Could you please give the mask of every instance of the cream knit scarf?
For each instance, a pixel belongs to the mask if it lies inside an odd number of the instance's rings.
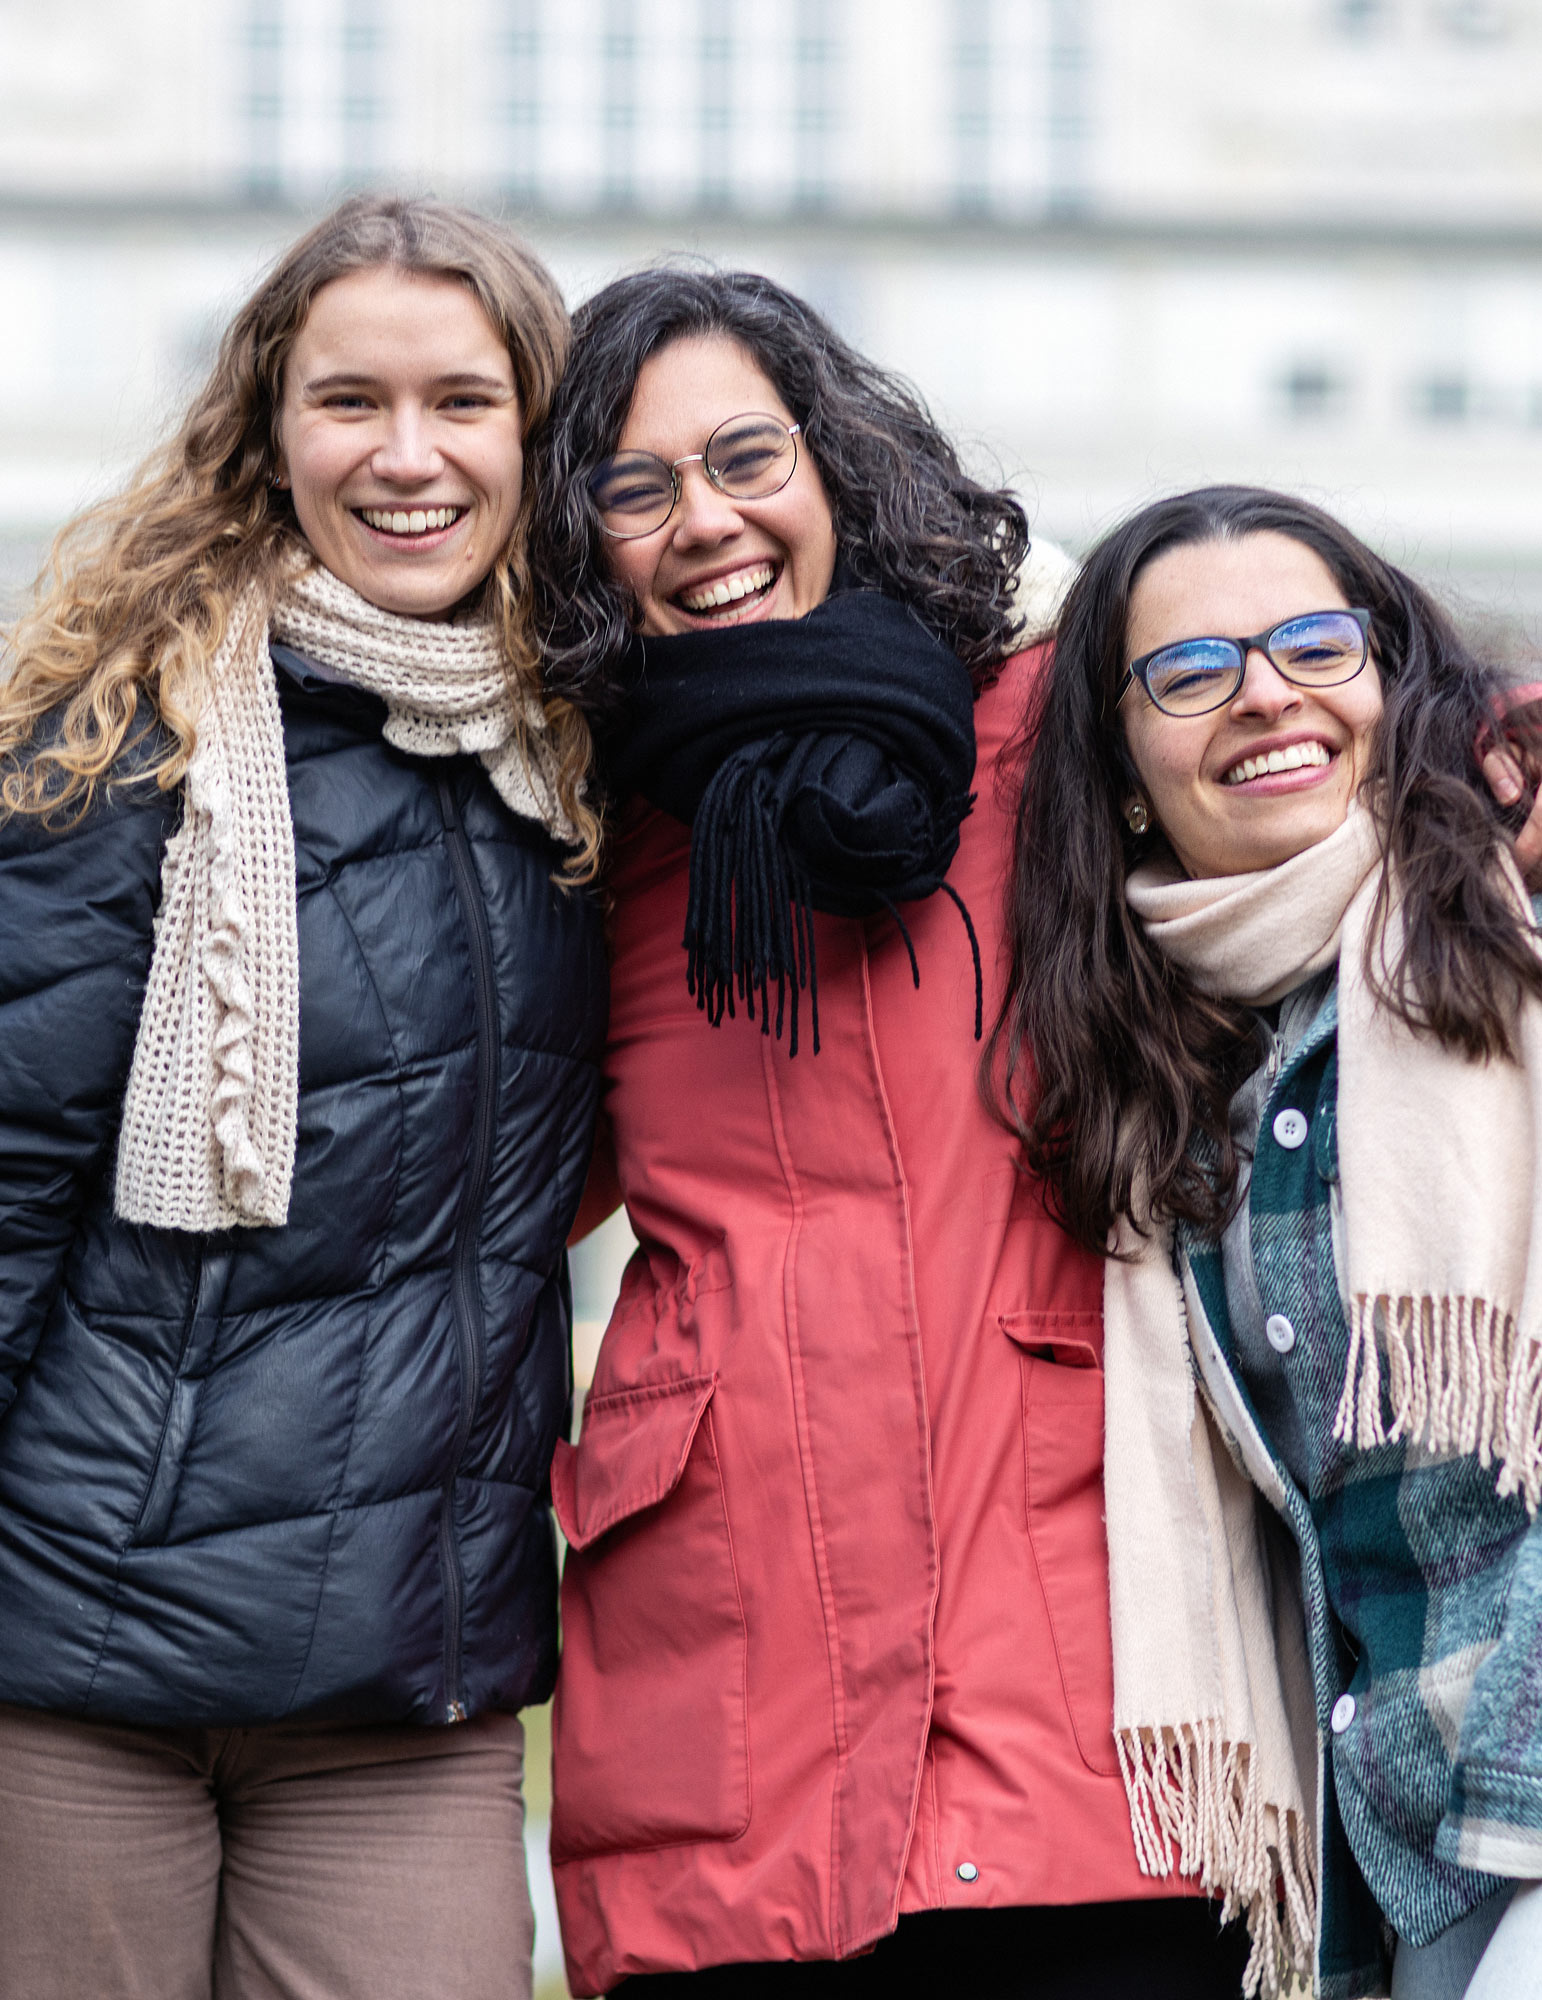
[[[115,1189],[115,1209],[127,1221],[203,1233],[236,1225],[280,1225],[287,1217],[296,1141],[299,1040],[299,980],[294,847],[281,716],[268,642],[286,643],[324,670],[386,701],[385,740],[419,757],[477,753],[510,810],[541,823],[560,841],[574,836],[558,802],[555,759],[539,701],[514,691],[492,623],[421,621],[380,611],[322,567],[295,565],[267,609],[255,588],[236,603],[212,666],[184,788],[184,821],[166,848],[153,954],[123,1111]]]
[[[1520,1062],[1471,1063],[1408,1028],[1374,1001],[1364,974],[1382,855],[1372,818],[1357,807],[1331,838],[1274,870],[1201,882],[1150,866],[1131,875],[1128,897],[1151,939],[1208,991],[1263,1006],[1331,964],[1338,964],[1338,1124],[1350,1354],[1334,1435],[1360,1447],[1403,1437],[1429,1450],[1473,1452],[1535,1511],[1542,1482],[1542,1004],[1525,1000],[1516,1029]],[[1118,1742],[1143,1870],[1164,1876],[1176,1864],[1246,1913],[1256,1942],[1248,1980],[1274,1992],[1284,1962],[1308,1966],[1314,1922],[1310,1721],[1294,1646],[1276,1643],[1249,1495],[1195,1389],[1168,1229],[1141,1240],[1125,1229],[1119,1247],[1139,1250],[1135,1261],[1106,1263],[1106,1469]],[[1393,965],[1402,941],[1396,904],[1375,947]],[[1389,1386],[1390,1425],[1381,1416],[1382,1366]]]

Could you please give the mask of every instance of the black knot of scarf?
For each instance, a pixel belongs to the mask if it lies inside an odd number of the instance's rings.
[[[797,1053],[799,992],[808,990],[814,1051],[820,1047],[812,911],[859,918],[887,910],[901,928],[917,986],[920,966],[897,906],[944,891],[959,908],[969,937],[976,976],[975,1036],[981,1033],[982,991],[978,944],[966,907],[945,879],[970,805],[975,752],[972,684],[962,663],[902,605],[870,590],[834,594],[805,618],[633,641],[628,663],[626,706],[605,747],[611,782],[619,795],[639,794],[692,829],[685,936],[688,987],[714,1026],[740,1002],[766,1033],[781,1035],[787,1013],[789,1054]]]

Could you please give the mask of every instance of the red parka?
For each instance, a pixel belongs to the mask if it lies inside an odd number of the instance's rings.
[[[593,1996],[635,1972],[853,1954],[892,1929],[902,1910],[1096,1901],[1173,1892],[1138,1873],[1111,1730],[1112,1684],[1102,1495],[1101,1267],[1047,1219],[1012,1140],[979,1099],[972,957],[958,910],[942,894],[904,910],[920,966],[919,991],[895,922],[816,918],[820,1051],[796,1054],[742,1016],[711,1028],[686,990],[683,936],[689,834],[651,808],[631,820],[618,852],[608,1098],[622,1188],[640,1242],[603,1344],[577,1447],[559,1445],[552,1486],[568,1544],[554,1742],[553,1863],[572,1990]],[[1016,771],[1004,768],[1038,655],[1016,657],[977,704],[977,800],[950,874],[980,933],[988,1023],[1002,991],[1002,920]]]

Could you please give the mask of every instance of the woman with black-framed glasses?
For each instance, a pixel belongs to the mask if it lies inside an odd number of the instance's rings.
[[[999,1021],[1011,1114],[1057,1211],[1087,1250],[1116,1245],[1105,1272],[1109,1527],[1117,1728],[1133,1790],[1150,1798],[1156,1858],[1188,1823],[1226,1828],[1200,1866],[1280,1922],[1268,1956],[1310,1972],[1325,1993],[1412,2000],[1516,2000],[1535,1994],[1542,1955],[1542,1527],[1542,949],[1512,849],[1521,776],[1539,771],[1536,689],[1506,693],[1420,589],[1318,508],[1277,493],[1216,487],[1147,507],[1094,549],[1063,608],[1020,806],[1009,993]],[[1510,742],[1509,809],[1490,795],[1498,717]],[[1031,1050],[1033,1096],[1017,1094]]]
[[[1293,686],[1307,690],[1337,685],[1354,678],[1366,666],[1371,613],[1363,609],[1332,608],[1295,615],[1260,633],[1239,637],[1195,635],[1168,643],[1132,660],[1115,695],[1116,705],[1124,700],[1132,684],[1138,681],[1154,707],[1175,716],[1202,714],[1229,704],[1243,687],[1249,653],[1261,652],[1279,676]]]
[[[1009,747],[1042,659],[1013,603],[1028,537],[1017,501],[972,480],[912,392],[855,353],[804,303],[756,274],[657,271],[619,280],[578,311],[565,394],[535,474],[545,498],[535,551],[552,685],[610,712],[612,1003],[605,1100],[618,1186],[641,1244],[604,1339],[578,1443],[554,1464],[554,1498],[568,1542],[554,1742],[553,1859],[572,1990],[645,1996],[950,1992],[1039,2000],[1236,2000],[1247,1944],[1190,1885],[1142,1874],[1114,1743],[1101,1508],[1100,1265],[1058,1231],[977,1089],[978,1035],[1001,990],[1001,889],[1009,857]]]

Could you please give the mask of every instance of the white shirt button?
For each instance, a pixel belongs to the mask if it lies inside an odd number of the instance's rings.
[[[1331,1729],[1336,1734],[1341,1734],[1348,1730],[1356,1717],[1357,1705],[1354,1696],[1346,1692],[1337,1699],[1331,1714]]]
[[[1294,1150],[1303,1145],[1308,1135],[1309,1121],[1299,1109],[1287,1108],[1279,1112],[1274,1119],[1272,1129],[1275,1140],[1283,1149]]]
[[[1291,1322],[1285,1315],[1276,1313],[1267,1318],[1265,1326],[1266,1337],[1274,1350],[1283,1355],[1292,1351],[1296,1341],[1296,1332]]]
[[[978,1877],[979,1872],[976,1865],[968,1860],[957,1865],[956,1872],[959,1879],[966,1883],[973,1883]]]

